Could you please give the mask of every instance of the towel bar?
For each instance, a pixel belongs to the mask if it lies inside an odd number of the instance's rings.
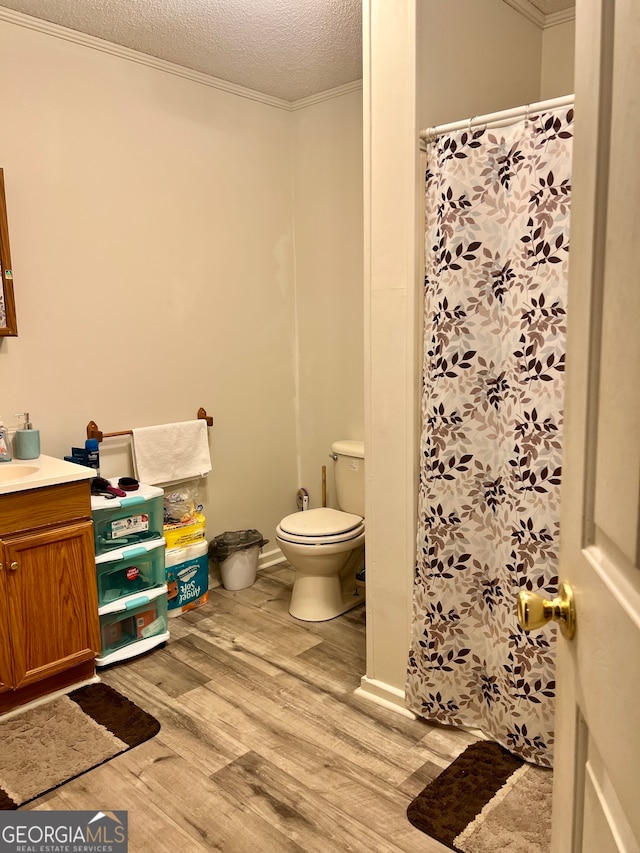
[[[94,438],[101,442],[106,438],[121,436],[132,435],[133,429],[111,432],[102,432],[98,427],[95,421],[92,420],[87,424],[86,431],[87,438]],[[200,407],[197,413],[197,419],[204,419],[209,427],[213,427],[213,417],[209,416],[204,408]]]

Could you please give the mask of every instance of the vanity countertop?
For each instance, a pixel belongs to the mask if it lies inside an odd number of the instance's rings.
[[[30,460],[17,460],[0,463],[0,495],[93,478],[98,474],[94,469],[49,456],[41,455],[37,458]]]

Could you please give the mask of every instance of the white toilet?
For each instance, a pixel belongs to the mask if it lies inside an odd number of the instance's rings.
[[[289,611],[297,619],[314,622],[329,620],[364,602],[364,598],[356,589],[355,576],[364,566],[364,442],[348,440],[332,443],[337,503],[342,509],[320,508],[291,514],[285,517],[276,528],[276,540],[283,554],[296,570]]]

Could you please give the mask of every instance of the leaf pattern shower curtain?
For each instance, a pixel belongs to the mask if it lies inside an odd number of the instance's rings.
[[[545,766],[552,763],[553,742],[555,625],[525,635],[516,621],[516,595],[523,588],[552,598],[556,595],[561,471],[563,381],[569,236],[569,209],[573,109],[562,109],[532,116],[507,128],[466,130],[444,135],[428,148],[426,182],[426,252],[421,461],[412,635],[406,694],[409,707],[423,717],[446,724],[475,727],[525,759]]]

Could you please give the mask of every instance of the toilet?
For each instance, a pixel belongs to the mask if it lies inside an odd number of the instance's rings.
[[[355,575],[363,568],[365,535],[364,512],[364,441],[343,440],[332,443],[332,456],[334,463],[336,498],[340,510],[326,507],[294,513],[285,517],[276,528],[276,540],[283,554],[296,571],[289,609],[290,614],[297,619],[313,622],[330,620],[364,602],[364,597],[356,587]]]

